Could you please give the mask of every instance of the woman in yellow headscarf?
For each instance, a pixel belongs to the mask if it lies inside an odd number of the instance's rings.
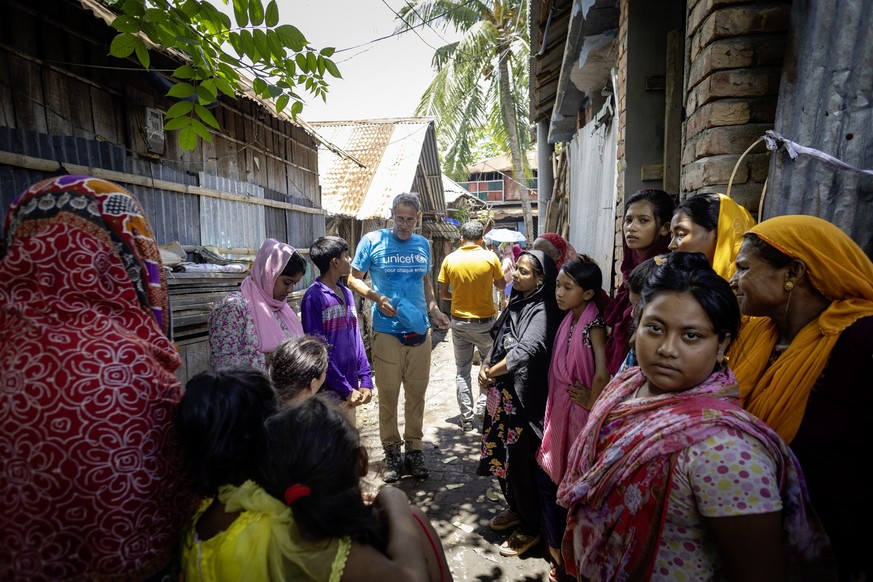
[[[808,216],[782,216],[764,221],[747,232],[736,260],[736,272],[731,280],[744,315],[754,316],[742,330],[730,354],[731,367],[739,381],[743,406],[774,428],[791,447],[801,463],[813,503],[831,539],[842,579],[869,579],[868,524],[872,521],[870,504],[858,501],[867,498],[866,461],[869,457],[869,430],[866,425],[873,400],[870,388],[873,375],[873,264],[856,243],[838,228],[822,219]]]
[[[726,280],[730,280],[735,270],[734,261],[743,239],[743,234],[756,223],[746,209],[727,196],[713,193],[701,193],[686,199],[680,203],[673,215],[671,223],[671,233],[672,237],[669,247],[670,251],[701,252],[705,254],[716,273]]]

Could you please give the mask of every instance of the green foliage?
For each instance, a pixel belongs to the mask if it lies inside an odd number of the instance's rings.
[[[466,180],[468,167],[474,162],[482,144],[492,143],[511,156],[515,176],[524,176],[528,173],[524,153],[529,149],[530,135],[528,129],[528,76],[530,49],[526,0],[411,0],[399,11],[400,31],[421,24],[455,30],[462,33],[461,40],[437,48],[432,61],[436,75],[420,101],[417,113],[435,116],[444,173],[457,180]],[[529,234],[534,232],[529,197],[521,196],[526,229]]]
[[[209,128],[219,129],[218,122],[208,108],[222,95],[232,98],[249,87],[259,96],[274,101],[277,112],[287,111],[294,119],[304,109],[300,91],[325,99],[328,91],[328,77],[341,78],[340,70],[331,59],[334,48],[317,50],[310,45],[301,31],[289,24],[281,24],[277,0],[269,0],[265,6],[262,0],[221,0],[232,5],[232,18],[218,9],[208,0],[102,0],[119,14],[111,24],[118,32],[110,45],[110,55],[120,58],[135,57],[143,68],[149,69],[151,62],[147,40],[163,49],[171,49],[183,54],[188,62],[175,70],[173,77],[178,81],[168,92],[166,96],[183,100],[169,108],[165,115],[165,130],[179,130],[178,141],[182,150],[193,150],[200,139],[211,141]]]
[[[457,180],[466,180],[468,166],[480,159],[502,154],[510,154],[513,146],[507,127],[509,115],[515,120],[519,151],[527,151],[530,141],[527,129],[529,49],[526,0],[481,0],[470,2],[459,0],[414,0],[400,10],[401,24],[398,31],[425,22],[443,29],[453,29],[463,33],[460,40],[438,47],[432,61],[436,76],[422,97],[417,113],[437,117],[437,132],[445,174]],[[502,69],[508,74],[509,100],[505,99],[500,85]]]

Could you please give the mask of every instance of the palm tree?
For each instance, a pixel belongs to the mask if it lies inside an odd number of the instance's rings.
[[[437,74],[423,96],[417,111],[418,115],[432,115],[436,118],[445,171],[452,178],[463,180],[471,163],[475,137],[485,132],[511,156],[514,176],[522,186],[521,196],[525,228],[529,241],[535,237],[526,177],[526,155],[530,140],[527,129],[529,45],[527,22],[527,0],[411,0],[398,13],[400,31],[423,25],[455,30],[463,34],[460,40],[448,43],[436,49],[432,62]]]

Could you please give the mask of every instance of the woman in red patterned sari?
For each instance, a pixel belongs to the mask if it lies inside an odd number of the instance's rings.
[[[36,183],[13,202],[4,221],[6,251],[0,262],[0,492],[5,506],[0,514],[0,579],[143,579],[159,573],[168,566],[193,500],[182,483],[181,463],[170,421],[182,392],[174,372],[181,362],[170,340],[167,291],[158,248],[142,208],[129,192],[111,182],[83,176],[63,176]]]

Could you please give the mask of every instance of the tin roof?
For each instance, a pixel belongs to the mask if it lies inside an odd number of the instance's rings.
[[[355,121],[309,122],[315,131],[325,140],[335,145],[355,159],[340,155],[324,147],[319,147],[319,170],[323,206],[330,214],[353,217],[359,220],[390,217],[390,203],[397,193],[414,191],[420,195],[424,213],[445,214],[443,182],[437,152],[433,117],[415,117]]]

